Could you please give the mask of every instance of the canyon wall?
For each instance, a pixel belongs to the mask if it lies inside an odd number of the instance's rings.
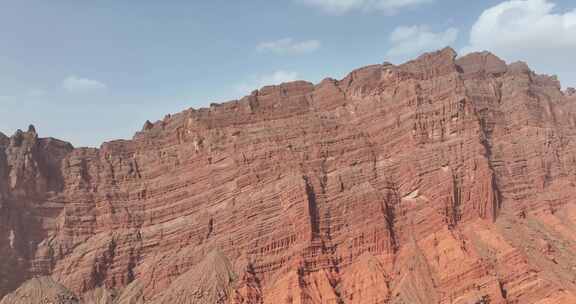
[[[572,90],[563,91],[555,77],[534,74],[524,62],[508,64],[488,52],[476,53],[459,58],[448,48],[400,65],[385,64],[369,66],[353,71],[342,80],[326,79],[316,85],[300,81],[265,87],[241,99],[166,116],[162,121],[146,122],[133,139],[107,142],[99,148],[73,148],[70,144],[51,138],[40,138],[33,126],[10,137],[0,135],[0,296],[2,304],[33,303],[25,300],[37,297],[57,303],[211,303],[250,304],[286,303],[337,304],[576,303],[576,96]]]

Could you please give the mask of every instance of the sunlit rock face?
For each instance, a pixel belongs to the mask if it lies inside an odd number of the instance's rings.
[[[353,71],[342,80],[326,79],[316,85],[301,81],[265,87],[241,99],[200,109],[191,109],[148,123],[131,139],[105,143],[99,148],[75,148],[58,140],[39,137],[33,127],[9,137],[0,134],[0,297],[9,294],[0,304],[16,303],[22,294],[60,295],[71,303],[232,303],[236,304],[291,303],[418,304],[443,303],[576,303],[576,101],[572,92],[563,90],[555,77],[534,74],[524,62],[508,64],[491,53],[477,53],[458,58],[452,49],[443,49],[398,66],[390,64],[374,65]]]

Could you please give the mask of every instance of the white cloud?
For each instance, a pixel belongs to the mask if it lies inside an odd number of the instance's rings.
[[[422,4],[434,2],[434,0],[295,0],[297,1],[320,9],[327,13],[340,15],[348,12],[357,10],[366,12],[375,11],[379,11],[385,14],[390,15],[396,14],[400,10],[405,8],[414,7]]]
[[[571,61],[576,53],[576,8],[563,12],[557,12],[554,2],[546,0],[512,0],[503,2],[484,11],[476,21],[471,30],[469,44],[462,49],[462,54],[474,51],[489,50],[509,61],[516,60],[524,60],[539,71],[550,73],[558,73],[562,79],[576,84],[576,71]]]
[[[389,57],[402,60],[414,55],[424,52],[443,48],[452,44],[456,41],[459,31],[455,28],[449,28],[444,31],[436,32],[432,31],[428,26],[422,25],[416,25],[414,26],[401,26],[396,28],[390,35],[389,40],[391,44],[391,47],[387,53]]]
[[[278,40],[259,43],[256,48],[258,52],[270,52],[278,54],[297,54],[308,53],[313,52],[320,48],[321,44],[319,40],[315,40],[295,41],[294,39],[290,38],[286,38]]]
[[[70,76],[63,80],[62,85],[63,88],[70,92],[99,91],[106,90],[107,86],[105,83],[95,80],[74,76]]]
[[[235,86],[237,92],[241,94],[247,94],[254,90],[262,87],[268,85],[275,85],[280,84],[286,82],[294,81],[299,79],[299,74],[296,72],[282,70],[278,70],[268,74],[253,76],[248,82],[241,83]]]

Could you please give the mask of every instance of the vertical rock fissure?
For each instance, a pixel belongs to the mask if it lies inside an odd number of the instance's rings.
[[[481,140],[482,146],[484,147],[485,155],[487,159],[488,163],[488,167],[490,171],[490,183],[491,191],[490,195],[492,196],[489,201],[491,204],[491,220],[495,221],[502,207],[502,199],[500,190],[497,182],[496,175],[493,164],[492,147],[490,138],[485,128],[485,123],[481,123],[482,130],[483,134],[483,138]]]
[[[384,216],[385,220],[386,228],[388,232],[388,236],[390,241],[390,248],[393,254],[397,253],[399,246],[396,231],[395,225],[396,217],[396,206],[398,205],[399,201],[398,189],[395,183],[390,183],[384,198],[381,205],[381,211]]]
[[[107,277],[107,273],[113,262],[116,254],[116,250],[117,244],[114,238],[110,240],[110,241],[106,250],[102,255],[100,260],[97,260],[93,267],[92,276],[92,280],[95,286],[102,286]]]
[[[502,298],[506,300],[507,300],[508,296],[507,294],[507,290],[505,288],[504,283],[500,280],[498,280],[498,283]]]
[[[305,182],[305,189],[307,197],[308,208],[308,214],[310,223],[311,231],[311,235],[312,239],[316,239],[320,234],[319,223],[319,219],[317,201],[316,194],[313,187],[311,180],[308,176],[304,176],[303,178]]]
[[[490,180],[488,185],[490,193],[485,207],[479,206],[480,210],[478,210],[480,217],[485,218],[488,216],[486,208],[490,208],[490,219],[495,222],[502,207],[502,199],[500,189],[496,177],[496,172],[494,168],[494,163],[492,147],[492,131],[486,120],[487,116],[486,112],[481,109],[478,109],[477,103],[471,102],[465,105],[471,105],[473,114],[476,119],[479,126],[480,134],[480,143],[483,148],[489,171],[490,171]],[[473,97],[469,93],[465,86],[463,77],[460,74],[460,80],[465,90],[466,100],[470,100],[474,101]],[[500,86],[493,86],[497,96],[499,105],[501,102],[502,94]]]
[[[446,221],[449,229],[454,229],[457,225],[460,220],[461,216],[461,212],[460,210],[462,202],[462,189],[461,180],[454,171],[452,174],[452,196],[446,207],[446,213],[447,217]]]

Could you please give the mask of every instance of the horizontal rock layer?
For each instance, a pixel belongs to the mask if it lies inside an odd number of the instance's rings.
[[[265,87],[241,99],[200,109],[190,109],[155,122],[147,122],[135,138],[104,143],[100,148],[77,148],[56,139],[39,138],[33,126],[10,137],[0,135],[0,297],[17,290],[0,303],[10,303],[30,287],[83,303],[416,303],[576,303],[576,133],[576,100],[571,89],[563,92],[557,78],[534,74],[524,62],[507,64],[490,53],[475,53],[457,59],[454,51],[446,48],[398,66],[387,64],[369,66],[353,71],[342,80],[326,79],[317,85],[300,81]],[[29,278],[50,276],[33,280],[15,290]]]

